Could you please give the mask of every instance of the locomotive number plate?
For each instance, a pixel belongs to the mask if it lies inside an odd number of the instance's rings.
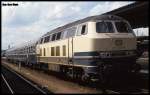
[[[121,40],[115,40],[115,45],[117,46],[121,46],[123,43],[123,41]]]

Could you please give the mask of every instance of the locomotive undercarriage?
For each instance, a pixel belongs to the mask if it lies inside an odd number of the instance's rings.
[[[70,65],[63,65],[57,64],[58,68],[59,67],[56,72],[60,72],[62,75],[71,77],[72,78],[77,80],[81,80],[86,82],[93,81],[100,81],[101,83],[105,83],[111,80],[111,78],[115,76],[120,77],[122,75],[132,73],[138,73],[140,69],[140,65],[137,64],[135,58],[125,58],[121,59],[101,59],[97,62],[97,66],[93,67],[81,67]],[[49,63],[39,63],[30,65],[32,64],[30,63],[26,64],[26,62],[21,62],[21,63],[29,67],[35,68],[41,70],[49,70],[51,71],[49,67]],[[51,70],[54,71],[56,70]],[[19,63],[18,61],[17,63]],[[16,61],[15,62],[16,64]]]
[[[116,75],[119,79],[119,76],[131,74],[129,73],[138,73],[141,68],[139,64],[137,64],[135,59],[119,60],[115,59],[107,60],[109,59],[101,61],[100,61],[97,66],[98,67],[91,67],[93,68],[89,67],[90,68],[86,67],[85,68],[81,67],[72,67],[62,66],[61,68],[61,72],[62,72],[73,78],[78,79],[85,81],[99,81],[103,83],[110,81],[111,78],[115,76],[116,78]]]

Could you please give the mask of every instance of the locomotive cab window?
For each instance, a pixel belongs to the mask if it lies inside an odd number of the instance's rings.
[[[83,25],[82,28],[81,33],[82,35],[85,34],[86,30],[85,32],[86,29],[86,25]]]
[[[113,24],[110,22],[97,22],[96,25],[96,32],[99,33],[113,33],[114,31]]]
[[[79,26],[78,30],[77,35],[85,35],[87,32],[87,25],[82,25],[80,26]]]
[[[131,33],[132,31],[132,30],[128,24],[122,21],[120,22],[115,22],[115,26],[116,26],[118,32],[121,33]]]

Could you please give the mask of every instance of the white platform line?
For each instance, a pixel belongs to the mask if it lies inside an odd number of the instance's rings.
[[[19,77],[25,81],[29,84],[34,87],[38,90],[44,94],[46,94],[46,92],[45,92],[39,88],[34,84],[24,78],[20,75],[16,73],[16,72],[9,69],[9,71],[13,72],[14,73]],[[7,67],[6,67],[7,69],[9,68]]]
[[[12,94],[14,94],[14,93],[12,89],[2,74],[1,75],[4,81],[8,87]]]

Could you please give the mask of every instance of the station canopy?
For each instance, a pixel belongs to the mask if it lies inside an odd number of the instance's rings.
[[[109,14],[116,15],[122,17],[130,22],[131,25],[133,29],[144,27],[148,27],[148,11],[149,3],[150,2],[146,1],[141,2],[143,1],[140,1],[133,3],[129,5],[116,9],[109,12],[103,14]]]

